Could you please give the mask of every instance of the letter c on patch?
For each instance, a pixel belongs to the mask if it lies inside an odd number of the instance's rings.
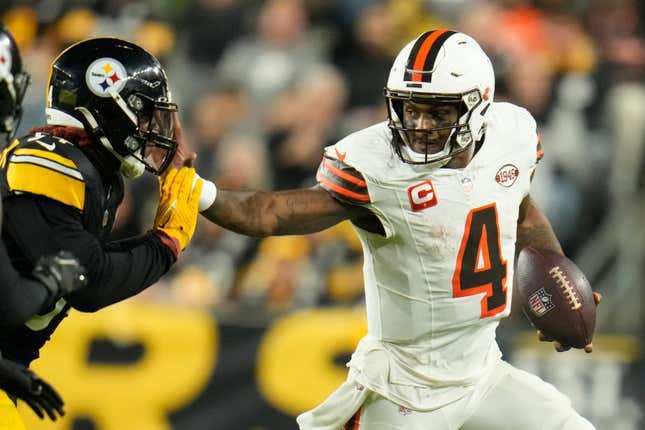
[[[408,194],[412,210],[416,212],[436,205],[438,202],[435,190],[430,180],[427,180],[408,187]]]

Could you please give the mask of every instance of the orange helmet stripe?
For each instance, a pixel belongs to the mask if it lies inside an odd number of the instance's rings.
[[[411,52],[408,61],[408,70],[405,71],[404,80],[418,82],[431,82],[431,74],[427,73],[414,73],[414,71],[425,72],[429,72],[433,70],[436,57],[443,43],[455,32],[443,29],[428,32],[418,38],[416,43]]]

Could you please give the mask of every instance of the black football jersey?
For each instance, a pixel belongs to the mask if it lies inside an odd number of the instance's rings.
[[[29,320],[24,326],[11,330],[3,330],[0,334],[0,350],[4,356],[26,364],[38,356],[38,351],[48,339],[72,306],[82,311],[93,311],[132,296],[153,283],[169,269],[175,258],[171,251],[152,233],[120,242],[110,242],[110,235],[117,209],[123,198],[123,182],[120,174],[100,172],[81,148],[59,137],[43,133],[36,133],[17,140],[4,150],[0,159],[0,188],[3,200],[4,218],[2,236],[13,264],[22,275],[30,273],[40,256],[54,254],[61,250],[68,250],[78,258],[87,271],[88,285],[51,305]]]

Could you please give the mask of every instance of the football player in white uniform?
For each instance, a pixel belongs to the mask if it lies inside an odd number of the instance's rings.
[[[236,232],[257,236],[315,233],[347,219],[353,223],[364,248],[364,278],[369,330],[350,360],[348,380],[321,405],[297,418],[302,430],[375,429],[427,430],[448,429],[478,430],[489,429],[594,429],[590,423],[574,411],[569,400],[548,383],[503,361],[495,337],[496,326],[510,311],[515,250],[528,245],[563,253],[550,224],[529,196],[531,178],[542,153],[534,119],[526,110],[510,103],[493,103],[495,84],[492,63],[475,40],[465,34],[446,30],[428,31],[406,45],[396,58],[384,90],[390,119],[355,133],[326,148],[314,188],[274,192],[219,190],[212,204],[202,213],[207,219]]]

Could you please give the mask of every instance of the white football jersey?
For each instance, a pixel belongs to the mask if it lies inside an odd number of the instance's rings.
[[[349,365],[355,378],[372,390],[401,405],[418,410],[434,409],[460,397],[499,360],[501,355],[494,338],[499,320],[510,313],[516,232],[520,204],[529,191],[530,179],[540,154],[535,121],[526,110],[507,103],[493,103],[489,109],[485,141],[470,163],[462,169],[439,168],[401,162],[391,145],[392,134],[386,123],[380,123],[351,135],[325,149],[325,158],[317,179],[333,194],[369,208],[380,220],[386,231],[385,237],[356,227],[364,249],[364,274],[368,328],[368,335],[362,340]],[[360,173],[359,180],[338,168],[339,164]],[[338,175],[336,185],[329,177]],[[343,189],[342,181],[349,185]]]

